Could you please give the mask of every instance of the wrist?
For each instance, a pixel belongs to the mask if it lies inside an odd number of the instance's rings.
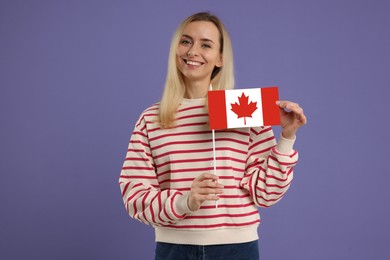
[[[194,210],[194,206],[192,202],[191,204],[191,197],[190,193],[187,197],[187,207],[189,211],[189,212],[193,212],[197,211],[196,207]]]
[[[290,139],[285,138],[282,133],[275,148],[277,152],[281,153],[282,154],[291,154],[293,151],[293,146],[295,142],[296,138],[296,136]]]
[[[283,129],[282,132],[282,136],[286,139],[294,139],[296,135],[297,130],[296,132],[296,130],[291,130]]]

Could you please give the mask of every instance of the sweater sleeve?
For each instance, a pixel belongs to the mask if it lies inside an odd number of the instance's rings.
[[[126,156],[120,175],[119,182],[123,200],[127,211],[130,216],[144,223],[157,226],[162,225],[172,224],[184,218],[186,213],[189,212],[187,201],[187,196],[176,190],[169,189],[161,190],[156,174],[155,165],[151,151],[145,120],[142,116],[137,123],[131,137]]]
[[[261,207],[268,207],[278,202],[284,195],[288,189],[293,178],[293,169],[297,162],[298,158],[298,153],[292,149],[295,140],[290,140],[281,136],[277,144],[271,127],[265,127],[263,128],[250,128],[250,142],[248,150],[248,155],[246,163],[246,172],[241,182],[241,186],[248,191],[256,204]]]

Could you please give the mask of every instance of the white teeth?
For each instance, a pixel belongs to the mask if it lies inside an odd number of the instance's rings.
[[[187,60],[186,63],[190,65],[199,66],[203,63],[192,61]]]

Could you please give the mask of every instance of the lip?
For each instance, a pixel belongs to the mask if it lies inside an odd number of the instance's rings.
[[[184,58],[182,59],[187,66],[198,67],[202,66],[204,63],[204,62],[193,60],[186,58]],[[198,63],[200,64],[190,64],[187,62]]]

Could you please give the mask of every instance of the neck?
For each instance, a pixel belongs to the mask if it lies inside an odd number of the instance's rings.
[[[207,92],[209,88],[210,84],[210,81],[193,81],[189,82],[185,82],[186,91],[185,92],[185,98],[191,99],[202,98],[207,96]]]

